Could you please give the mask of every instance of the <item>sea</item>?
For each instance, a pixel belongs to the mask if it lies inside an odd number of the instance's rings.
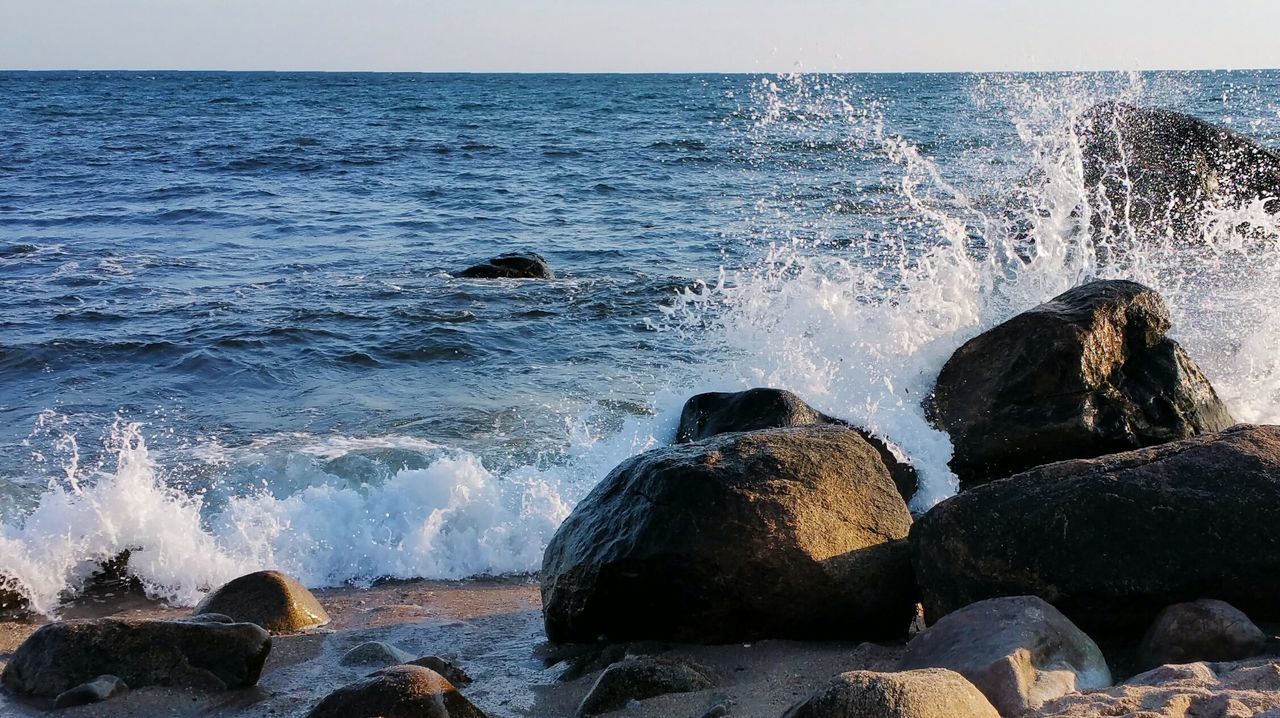
[[[1208,212],[1186,235],[1139,240],[1133,232],[1096,233],[1072,118],[1103,99],[1181,110],[1280,147],[1280,73],[1271,70],[1201,73],[756,75],[542,75],[102,72],[0,72],[0,581],[48,615],[83,590],[100,564],[129,551],[128,570],[152,598],[186,606],[229,578],[266,567],[287,571],[311,587],[362,585],[389,578],[456,579],[537,572],[545,544],[576,503],[621,459],[671,442],[682,403],[697,392],[778,386],[882,436],[922,474],[913,509],[924,510],[955,492],[948,437],[930,426],[920,406],[942,364],[964,340],[1091,277],[1135,278],[1164,294],[1181,340],[1240,421],[1280,422],[1280,226],[1255,203]],[[542,253],[556,273],[549,281],[458,279],[459,269],[510,250]]]

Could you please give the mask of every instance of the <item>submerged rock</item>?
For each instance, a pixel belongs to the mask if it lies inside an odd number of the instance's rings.
[[[312,593],[291,577],[278,571],[260,571],[234,579],[206,596],[195,609],[194,614],[218,613],[230,616],[233,620],[258,624],[274,634],[289,633],[327,624],[331,618]]]
[[[959,673],[980,690],[1002,715],[1018,715],[1047,701],[1071,693],[1111,686],[1111,675],[1103,654],[1095,643],[1052,606],[1033,595],[990,599],[970,605],[946,616],[911,640],[900,662],[900,669],[944,668]]]
[[[1138,637],[1165,606],[1198,598],[1208,589],[1258,620],[1280,620],[1280,534],[1273,530],[1280,522],[1280,426],[1238,426],[1221,433],[1095,459],[1056,463],[966,491],[939,504],[917,521],[911,535],[913,558],[927,616],[931,622],[977,601],[997,596],[1036,595],[1046,599],[1086,630]]]
[[[412,655],[392,645],[378,641],[370,641],[358,645],[349,650],[340,660],[340,665],[347,666],[377,666],[382,667],[399,664],[407,663],[413,659]]]
[[[1187,227],[1204,208],[1212,206],[1237,207],[1257,199],[1267,200],[1266,210],[1280,212],[1280,154],[1230,130],[1182,113],[1153,108],[1141,108],[1120,102],[1104,102],[1083,113],[1075,125],[1081,146],[1085,187],[1095,192],[1095,204],[1100,205],[1098,222],[1117,236],[1127,236],[1131,228],[1139,237],[1178,233]]]
[[[710,688],[714,684],[703,671],[683,661],[654,657],[640,657],[627,659],[611,665],[603,671],[581,703],[578,713],[583,716],[594,715],[620,709],[633,700],[637,701],[665,694],[694,692]]]
[[[307,718],[484,718],[484,713],[473,705],[444,677],[425,667],[410,665],[397,665],[375,672],[368,677],[341,688],[328,695],[307,714]]]
[[[247,623],[226,624],[208,621],[175,621],[104,618],[63,621],[42,626],[17,648],[0,677],[4,686],[16,694],[53,697],[105,674],[117,676],[134,689],[154,685],[220,690],[255,685],[271,647],[271,637],[262,627]]]
[[[1266,642],[1266,635],[1242,612],[1223,601],[1203,599],[1171,606],[1161,612],[1146,633],[1138,650],[1138,661],[1142,668],[1151,668],[1165,664],[1180,664],[1204,661],[1234,661],[1258,656]]]
[[[756,388],[739,392],[712,392],[695,395],[684,404],[677,430],[677,442],[684,443],[701,440],[724,433],[819,425],[845,426],[857,432],[880,453],[881,459],[890,470],[904,500],[910,501],[918,489],[918,477],[913,467],[899,460],[884,442],[869,432],[819,412],[793,393],[785,390],[770,388]]]
[[[59,709],[87,705],[105,701],[124,693],[128,690],[128,686],[118,676],[104,675],[93,680],[82,684],[59,694],[54,701],[54,708]]]
[[[1228,428],[1234,421],[1206,378],[1178,343],[1166,336],[1171,319],[1159,294],[1139,284],[1126,281],[1095,281],[1064,293],[972,339],[959,348],[943,367],[929,403],[931,418],[951,436],[955,453],[950,465],[965,487],[1056,461],[1093,457],[1167,442]]]
[[[856,671],[841,674],[826,688],[788,710],[783,718],[998,718],[1000,714],[982,694],[960,674],[944,669],[930,668],[891,673]]]
[[[547,636],[554,642],[643,639],[701,642],[726,642],[767,637],[884,638],[904,636],[914,608],[914,587],[903,540],[912,518],[877,450],[855,432],[836,427],[806,427],[720,435],[700,442],[656,449],[623,462],[593,489],[560,527],[546,549],[540,578]]]
[[[538,254],[529,252],[503,254],[468,268],[459,273],[458,277],[483,279],[506,278],[550,279],[554,276],[545,258]]]

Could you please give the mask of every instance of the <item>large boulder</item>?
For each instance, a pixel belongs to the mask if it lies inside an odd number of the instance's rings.
[[[1081,114],[1075,127],[1081,146],[1085,186],[1094,193],[1098,225],[1119,236],[1155,237],[1171,232],[1180,235],[1203,209],[1213,206],[1235,207],[1261,198],[1270,212],[1280,210],[1280,154],[1230,130],[1182,113],[1157,108],[1141,108],[1121,102],[1104,102]]]
[[[1280,427],[1240,425],[1221,433],[1095,459],[1055,463],[966,491],[937,505],[914,524],[910,543],[927,617],[932,622],[973,602],[997,596],[1037,595],[1053,604],[1085,630],[1137,638],[1165,606],[1211,594],[1236,606],[1257,620],[1280,620],[1280,533],[1272,529],[1280,523]]]
[[[1227,429],[1234,421],[1203,374],[1178,343],[1167,336],[1171,317],[1158,293],[1130,281],[1094,281],[1064,293],[968,341],[955,352],[942,369],[928,407],[933,421],[950,434],[955,450],[950,466],[965,487],[1055,461],[1099,456]]]
[[[1138,661],[1141,668],[1147,669],[1166,664],[1183,664],[1204,661],[1232,661],[1245,659],[1260,655],[1268,638],[1245,614],[1226,602],[1210,599],[1203,599],[1171,606],[1161,612],[1146,633],[1138,649]]]
[[[208,594],[195,609],[194,615],[211,614],[226,615],[237,621],[254,623],[265,628],[273,634],[290,633],[327,624],[331,618],[312,593],[291,577],[278,571],[259,571],[235,579]]]
[[[307,714],[307,718],[484,718],[484,713],[474,706],[446,679],[428,668],[414,665],[397,665],[374,672],[370,676],[338,689],[327,696]]]
[[[684,443],[697,441],[724,433],[819,425],[846,426],[857,432],[880,453],[882,460],[889,469],[902,497],[909,502],[918,488],[918,477],[913,467],[899,460],[886,443],[867,431],[850,425],[842,420],[826,415],[809,405],[792,392],[773,388],[755,388],[739,392],[709,392],[692,396],[683,406],[676,436],[677,442]]]
[[[43,625],[18,647],[0,677],[4,686],[16,694],[53,697],[105,674],[115,676],[132,688],[157,685],[219,690],[252,686],[257,682],[272,643],[269,634],[257,625],[246,623],[221,623],[209,620],[189,621],[102,618],[64,621]]]
[[[547,636],[554,642],[649,639],[715,643],[762,638],[890,638],[904,635],[913,615],[914,588],[904,543],[912,518],[877,450],[854,431],[820,426],[724,434],[699,442],[656,449],[623,462],[595,487],[559,528],[546,549],[540,578]]]
[[[713,684],[704,671],[687,662],[657,657],[633,657],[613,664],[603,671],[584,698],[578,710],[579,715],[586,716],[610,712],[623,708],[630,702],[667,694],[694,692],[710,688]]]
[[[1008,716],[1039,707],[1046,701],[1074,692],[1103,688],[1111,685],[1111,675],[1103,654],[1095,643],[1052,606],[1033,596],[990,599],[973,604],[948,615],[913,638],[900,661],[900,669],[944,668],[961,674],[984,694],[1001,714]]]
[[[1145,718],[1275,718],[1280,715],[1280,664],[1275,658],[1232,663],[1194,663],[1161,667],[1132,678],[1125,683],[1109,689],[1065,696],[1047,703],[1038,710],[1027,714],[1024,718],[1095,718],[1099,716],[1129,716]]]
[[[543,279],[550,279],[554,276],[545,258],[538,254],[530,252],[520,252],[500,255],[461,271],[458,276],[465,278],[491,279],[504,278]]]
[[[962,676],[950,670],[933,668],[891,673],[855,671],[842,674],[815,695],[790,708],[782,718],[999,718],[999,714],[983,694]]]

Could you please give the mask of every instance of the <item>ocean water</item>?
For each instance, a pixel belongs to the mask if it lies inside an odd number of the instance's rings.
[[[1190,238],[1090,237],[1091,203],[1070,118],[1104,98],[1176,108],[1280,146],[1280,72],[1195,73],[996,75],[611,76],[183,73],[0,73],[0,548],[0,577],[47,613],[78,591],[98,564],[130,549],[129,570],[154,597],[185,604],[237,574],[272,566],[315,586],[363,584],[385,577],[456,578],[537,570],[545,543],[575,503],[620,459],[671,440],[681,403],[694,392],[778,385],[884,436],[921,470],[920,510],[954,492],[947,437],[927,426],[919,406],[945,358],[971,335],[1091,277],[1136,278],[1164,292],[1175,318],[1175,331],[1241,421],[1280,420],[1279,227],[1254,204],[1207,212]],[[500,252],[540,251],[558,274],[553,281],[459,280],[449,273]]]

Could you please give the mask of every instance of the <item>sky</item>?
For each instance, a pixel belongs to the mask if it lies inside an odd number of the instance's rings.
[[[0,69],[127,69],[608,72],[950,71],[1144,69],[1232,69],[1280,67],[1280,0],[476,0],[0,0]]]

